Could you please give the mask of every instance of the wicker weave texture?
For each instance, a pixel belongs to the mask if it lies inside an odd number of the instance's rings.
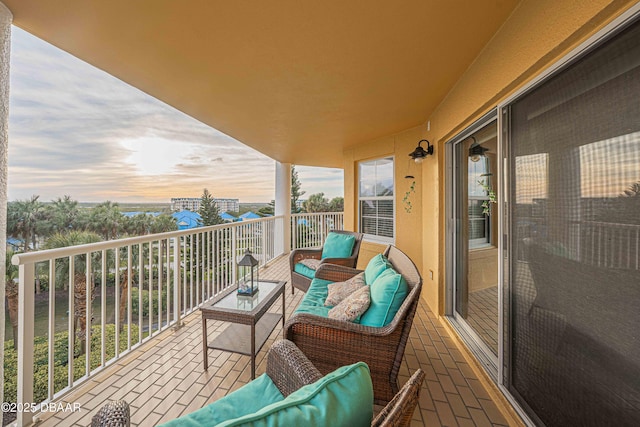
[[[391,401],[377,416],[372,422],[372,426],[379,427],[405,427],[410,425],[413,413],[418,403],[420,390],[425,378],[425,373],[419,368],[410,378],[407,382]]]
[[[130,427],[130,409],[128,403],[122,400],[109,402],[104,405],[92,419],[91,427]]]
[[[394,246],[389,246],[384,253],[396,271],[403,275],[411,290],[391,323],[384,327],[378,328],[301,313],[294,314],[285,325],[285,338],[292,340],[324,375],[341,366],[363,361],[369,365],[374,387],[375,403],[382,404],[389,402],[398,391],[397,378],[419,300],[422,284],[422,280],[417,268],[408,256]],[[333,265],[322,265],[317,272],[316,277],[333,281],[343,281],[359,273],[359,270]]]

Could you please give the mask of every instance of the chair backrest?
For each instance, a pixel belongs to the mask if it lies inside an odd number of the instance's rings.
[[[355,242],[352,250],[351,257],[353,260],[352,268],[356,266],[363,237],[362,233],[344,230],[331,230],[331,232],[339,234],[353,235],[355,238]]]
[[[389,245],[383,254],[389,261],[397,272],[403,276],[411,289],[412,289],[423,281],[418,269],[415,264],[406,254],[396,247],[392,245]]]
[[[425,378],[425,373],[419,368],[410,378],[394,397],[383,409],[376,417],[373,421],[371,425],[377,427],[404,427],[410,425],[413,413],[417,405],[420,391],[423,382]]]

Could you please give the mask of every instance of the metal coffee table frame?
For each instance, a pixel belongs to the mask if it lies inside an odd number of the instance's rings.
[[[237,290],[237,284],[225,290],[211,301],[201,307],[203,340],[204,371],[208,369],[208,349],[215,349],[251,356],[251,379],[255,379],[255,357],[281,319],[284,330],[285,296],[285,281],[278,281],[260,280],[260,282],[276,283],[276,287],[270,291],[268,295],[250,311],[217,306],[224,298],[234,298]],[[210,342],[207,342],[207,320],[225,321],[232,323],[227,328]],[[281,295],[282,297],[282,313],[267,312]]]

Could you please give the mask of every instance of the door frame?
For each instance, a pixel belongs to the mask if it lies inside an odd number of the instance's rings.
[[[501,328],[502,316],[500,275],[502,246],[503,240],[500,233],[500,225],[502,216],[501,201],[498,206],[498,240],[497,244],[499,257],[498,268],[498,355],[494,356],[491,350],[474,330],[465,322],[460,320],[455,309],[455,288],[457,275],[456,268],[456,261],[459,257],[456,241],[457,232],[456,215],[456,195],[453,191],[458,187],[455,164],[455,147],[474,133],[495,121],[498,140],[497,168],[498,174],[496,187],[499,202],[502,185],[501,177],[502,171],[500,126],[497,107],[492,110],[476,121],[445,143],[445,166],[446,170],[445,189],[445,216],[446,220],[445,257],[446,276],[445,285],[445,317],[465,343],[467,347],[484,368],[493,381],[497,383],[499,379],[500,353],[502,349]]]

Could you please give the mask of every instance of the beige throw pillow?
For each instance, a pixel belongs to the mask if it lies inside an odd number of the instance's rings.
[[[364,277],[364,273],[361,273],[343,282],[337,282],[327,285],[328,295],[325,301],[324,305],[328,307],[332,307],[336,306],[348,296],[365,285]]]
[[[300,261],[300,263],[313,270],[317,270],[321,264],[321,260],[317,259],[309,258],[308,259],[304,259]]]
[[[343,301],[329,311],[328,316],[329,318],[339,320],[348,321],[352,322],[357,319],[369,308],[370,302],[370,288],[367,286],[363,286],[344,299]]]

